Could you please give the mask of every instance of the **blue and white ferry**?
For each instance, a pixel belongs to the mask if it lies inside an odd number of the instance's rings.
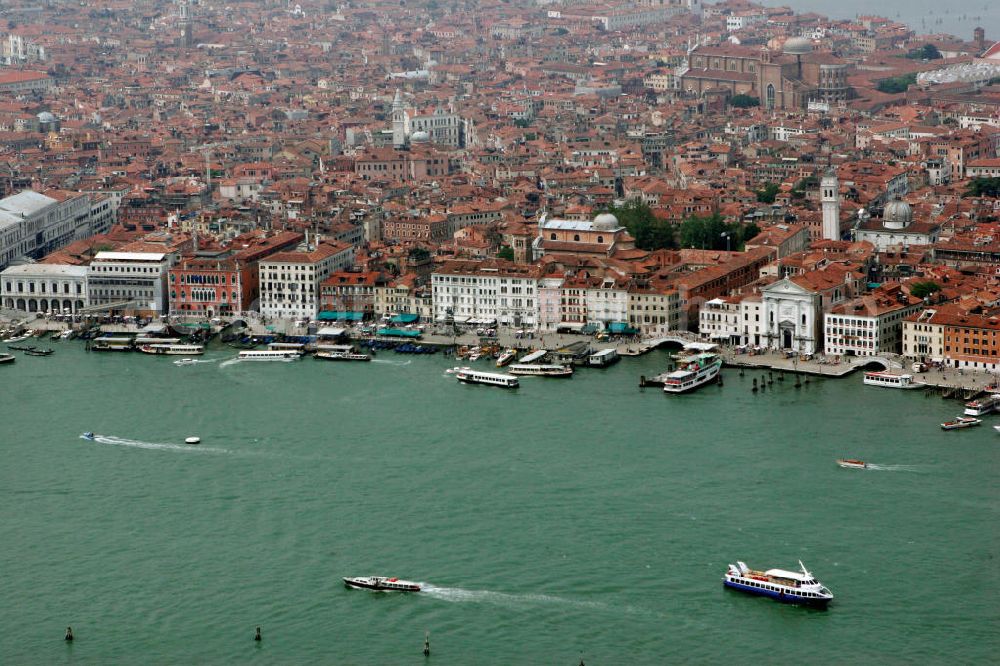
[[[833,599],[833,594],[809,573],[800,560],[801,571],[797,572],[775,569],[764,571],[751,570],[743,561],[738,561],[736,565],[730,564],[723,580],[724,586],[753,594],[767,596],[782,602],[806,605],[825,606]]]

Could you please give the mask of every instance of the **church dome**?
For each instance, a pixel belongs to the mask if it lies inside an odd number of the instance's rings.
[[[56,122],[56,117],[51,113],[47,111],[44,111],[37,114],[37,118],[40,123],[51,123]]]
[[[430,139],[429,133],[421,130],[412,133],[410,137],[411,143],[427,143]]]
[[[602,213],[595,217],[593,221],[593,226],[594,230],[608,231],[612,231],[619,228],[620,224],[616,216],[610,213]]]
[[[811,41],[803,37],[792,37],[786,40],[782,48],[783,54],[794,55],[803,55],[812,52],[812,45]]]
[[[904,201],[896,199],[886,205],[883,216],[883,223],[886,228],[895,229],[901,229],[907,227],[912,221],[912,210],[910,205]]]

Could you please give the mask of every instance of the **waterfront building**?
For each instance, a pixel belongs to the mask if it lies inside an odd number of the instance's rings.
[[[590,278],[585,293],[586,322],[596,324],[603,330],[612,331],[625,325],[629,319],[628,304],[629,306],[628,280],[608,275],[602,278]]]
[[[741,336],[740,343],[744,345],[760,346],[764,337],[765,329],[763,313],[763,299],[760,293],[755,293],[743,297],[740,302],[740,316]]]
[[[375,314],[394,316],[400,314],[415,314],[425,321],[433,321],[434,315],[432,292],[418,277],[415,273],[409,272],[391,280],[375,284]]]
[[[537,292],[538,286],[538,271],[535,267],[522,265],[502,260],[480,261],[450,261],[436,269],[432,275],[434,320],[462,322],[471,320],[494,321],[502,325],[522,327],[535,327],[539,321]]]
[[[726,298],[714,298],[702,304],[699,314],[698,332],[703,337],[716,342],[737,345],[742,343],[740,315],[741,311],[741,299],[737,297],[728,297]]]
[[[33,263],[7,267],[0,274],[0,301],[4,308],[30,312],[75,313],[88,306],[88,270],[86,266]]]
[[[656,283],[646,280],[636,280],[628,286],[628,323],[634,329],[639,330],[642,335],[649,336],[661,335],[671,330],[676,330],[682,328],[682,314],[680,294],[677,290],[665,283]]]
[[[10,265],[12,261],[21,257],[39,258],[76,240],[88,237],[94,233],[91,222],[92,205],[88,195],[51,190],[44,194],[30,190],[25,190],[0,200],[0,269]],[[103,221],[107,212],[101,205],[97,211]]]
[[[971,312],[939,311],[933,319],[938,324],[943,325],[943,363],[951,367],[966,369],[970,368],[995,372],[1000,371],[1000,309],[995,308],[988,311],[975,313]]]
[[[169,305],[167,294],[167,273],[174,263],[176,255],[172,252],[111,252],[103,251],[96,254],[88,269],[88,287],[90,298],[90,306],[109,311],[127,311],[158,315],[166,312]]]
[[[879,288],[868,294],[838,304],[824,314],[824,349],[827,354],[855,356],[872,356],[881,353],[900,353],[902,346],[902,336],[903,320],[921,308],[921,299],[907,295],[898,284],[890,287]]]
[[[792,278],[785,278],[762,288],[763,339],[766,346],[773,349],[787,350],[805,354],[814,354],[820,346],[821,332],[819,325],[821,310],[820,293],[799,284]]]
[[[320,314],[327,313],[344,314],[344,318],[348,318],[346,313],[360,313],[362,318],[371,319],[376,313],[376,290],[378,286],[384,286],[387,282],[384,276],[376,271],[339,271],[333,273],[320,284]]]
[[[182,314],[195,313],[209,318],[218,315],[229,315],[249,309],[249,301],[243,300],[246,295],[242,281],[242,273],[239,262],[231,258],[187,257],[182,259],[169,272],[169,309],[171,313]]]
[[[937,317],[940,308],[927,308],[908,316],[902,323],[902,354],[913,361],[940,363],[945,359],[944,331],[944,317]],[[954,310],[956,306],[946,305],[944,309]]]
[[[290,319],[315,319],[319,310],[320,285],[331,273],[351,267],[354,261],[354,248],[348,244],[323,241],[314,246],[292,251],[279,252],[259,261],[260,301],[260,311],[263,316]]]

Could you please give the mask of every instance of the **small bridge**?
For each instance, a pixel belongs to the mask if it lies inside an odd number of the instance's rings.
[[[903,355],[883,353],[875,356],[858,357],[852,361],[852,365],[857,368],[862,368],[871,365],[876,365],[880,366],[885,370],[900,370],[906,368],[909,364],[906,358]]]
[[[673,344],[684,346],[692,342],[707,342],[696,334],[688,331],[676,330],[678,331],[671,331],[663,335],[636,343],[624,344],[619,346],[618,351],[620,355],[629,356],[638,356],[646,353],[665,344]]]

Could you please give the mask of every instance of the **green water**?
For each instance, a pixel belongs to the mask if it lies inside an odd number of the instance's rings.
[[[725,384],[682,397],[637,388],[638,376],[662,370],[667,356],[659,352],[603,370],[580,370],[572,380],[524,378],[519,392],[460,384],[442,372],[449,360],[382,353],[374,363],[222,363],[232,352],[212,352],[196,367],[175,367],[168,358],[84,352],[80,342],[64,342],[50,358],[23,357],[0,369],[0,664],[204,663],[351,664],[422,663],[423,632],[430,630],[433,664],[553,664],[772,663],[982,663],[995,659],[1000,643],[1000,612],[997,608],[1000,438],[988,423],[974,431],[942,432],[936,424],[958,413],[961,405],[918,393],[863,387],[858,378],[818,381],[796,390],[789,380],[755,396],[734,370],[725,370]],[[738,559],[758,568],[794,567],[800,558],[837,597],[827,612],[787,606],[723,589],[725,565]],[[345,590],[340,577],[376,573],[424,581],[428,590],[412,596]],[[845,471],[833,464],[837,457],[860,457],[883,468]],[[108,437],[99,443],[78,438],[85,429]],[[77,633],[72,645],[61,640],[67,624]],[[202,446],[184,447],[183,437],[197,434]],[[258,624],[265,640],[251,641]]]

